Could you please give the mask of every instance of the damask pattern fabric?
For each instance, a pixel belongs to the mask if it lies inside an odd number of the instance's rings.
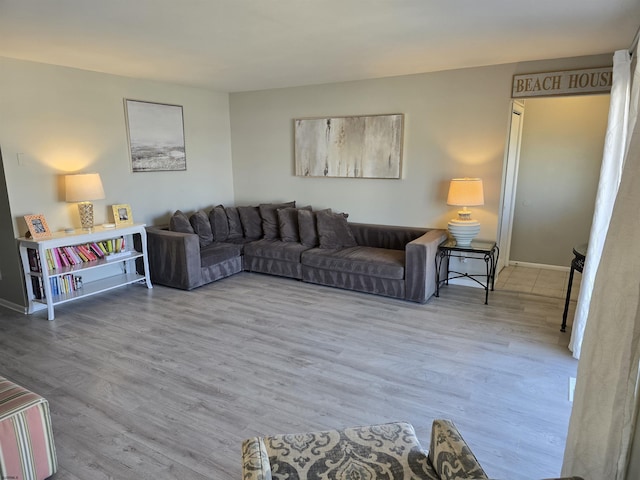
[[[383,425],[356,427],[347,429],[310,433],[279,435],[258,439],[248,439],[243,445],[243,467],[245,480],[259,480],[271,478],[275,480],[318,480],[322,479],[341,480],[356,479],[365,480],[403,480],[416,479],[439,480],[438,476],[416,437],[413,427],[406,423],[392,423]],[[265,453],[269,460],[269,472],[265,472]]]

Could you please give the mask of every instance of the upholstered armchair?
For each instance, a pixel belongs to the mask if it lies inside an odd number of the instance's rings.
[[[428,453],[422,448],[411,425],[407,423],[394,423],[312,433],[290,434],[249,438],[243,444],[243,480],[263,480],[350,479],[375,480],[379,478],[399,479],[410,478],[433,480],[448,480],[460,478],[487,479],[486,474],[452,422],[445,420],[435,420],[432,428],[431,445]]]
[[[423,449],[416,437],[413,426],[407,423],[393,423],[311,433],[289,434],[250,438],[244,441],[242,446],[243,466],[243,480],[319,480],[323,479],[342,480],[358,479],[363,480],[391,479],[432,480],[488,479],[486,474],[455,426],[451,421],[439,419],[433,422],[430,446],[428,452]],[[568,480],[581,480],[578,476]]]

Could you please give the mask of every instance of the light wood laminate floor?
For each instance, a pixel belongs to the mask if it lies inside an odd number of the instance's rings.
[[[307,431],[402,420],[412,422],[424,446],[428,446],[431,421],[435,418],[452,418],[490,476],[515,480],[559,475],[571,406],[567,399],[569,376],[575,376],[577,364],[566,348],[571,333],[559,333],[563,299],[496,290],[484,306],[484,290],[450,285],[425,305],[323,287],[257,274],[243,273],[189,292],[157,286],[152,290],[134,285],[56,308],[56,321],[47,322],[44,312],[28,316],[0,308],[0,374],[43,395],[50,401],[59,466],[55,479],[241,479],[240,445],[243,439],[255,435]]]

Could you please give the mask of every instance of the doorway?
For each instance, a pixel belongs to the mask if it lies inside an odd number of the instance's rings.
[[[588,239],[597,188],[609,107],[609,94],[565,97],[538,97],[512,103],[511,118],[503,178],[501,213],[498,242],[501,249],[499,269],[511,265],[546,269],[567,270],[573,257],[572,248]]]

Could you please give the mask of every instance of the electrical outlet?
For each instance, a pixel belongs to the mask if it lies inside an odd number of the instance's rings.
[[[569,377],[569,387],[568,398],[570,402],[573,402],[575,389],[576,379],[575,377]]]
[[[17,157],[18,165],[24,165],[25,155],[24,153],[17,153]]]

